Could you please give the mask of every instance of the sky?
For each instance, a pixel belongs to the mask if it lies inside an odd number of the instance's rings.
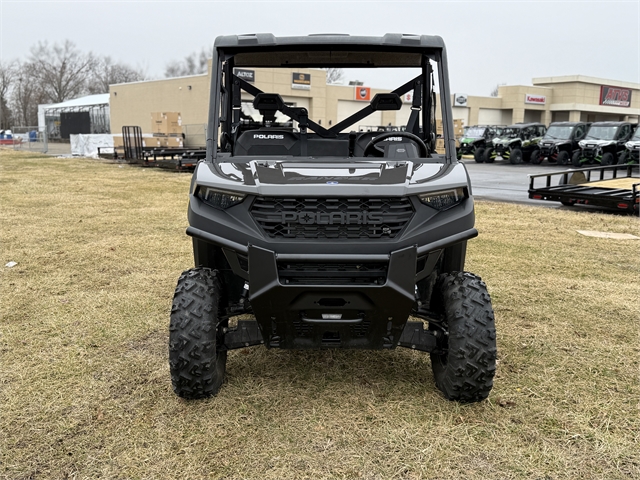
[[[0,56],[3,61],[28,58],[31,47],[41,41],[61,43],[68,38],[81,49],[141,68],[149,78],[162,78],[167,63],[212,46],[217,35],[266,32],[281,36],[315,33],[342,33],[377,36],[386,33],[439,34],[447,44],[451,92],[488,96],[497,84],[530,85],[532,78],[567,75],[582,75],[640,83],[640,0],[614,1],[366,1],[304,1],[112,1],[72,0],[62,1],[0,0]],[[394,80],[371,72],[358,79],[373,87],[395,88]]]

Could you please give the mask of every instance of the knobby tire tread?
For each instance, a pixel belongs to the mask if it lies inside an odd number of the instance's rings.
[[[170,329],[169,359],[173,389],[178,396],[189,399],[205,398],[216,394],[223,383],[226,363],[227,351],[218,349],[218,307],[220,302],[221,286],[217,271],[207,268],[200,267],[183,272],[178,281],[174,296],[171,312]]]
[[[448,349],[445,354],[431,353],[432,366],[436,384],[447,399],[467,403],[476,402],[487,398],[492,388],[496,367],[496,336],[494,315],[489,294],[483,281],[475,275],[465,272],[454,272],[440,275],[436,287],[436,308],[441,309],[445,315],[448,326]]]

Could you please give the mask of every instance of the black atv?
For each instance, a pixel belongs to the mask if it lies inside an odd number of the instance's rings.
[[[551,163],[556,163],[559,165],[566,165],[570,163],[573,155],[580,150],[579,141],[583,139],[587,131],[589,124],[582,122],[554,122],[549,127],[544,137],[539,141],[539,152],[532,152],[530,160],[532,164],[540,164],[545,158]]]
[[[484,153],[486,146],[490,144],[493,139],[502,133],[503,127],[499,126],[491,126],[477,125],[475,126],[469,127],[464,135],[460,140],[460,145],[457,151],[457,159],[460,161],[463,155],[473,155],[476,162],[480,163],[484,162]]]
[[[190,187],[187,234],[193,237],[194,266],[179,277],[171,312],[169,356],[172,385],[177,395],[186,398],[202,398],[216,394],[224,381],[227,352],[254,345],[284,349],[393,349],[400,346],[430,353],[435,383],[447,399],[473,403],[487,397],[492,387],[496,361],[496,339],[493,310],[486,286],[478,276],[464,271],[467,241],[476,236],[473,196],[466,168],[456,160],[445,46],[441,37],[391,34],[380,37],[354,37],[346,35],[318,35],[284,38],[266,34],[217,37],[213,50],[211,95],[206,159],[197,165]],[[282,97],[290,93],[289,85],[274,85],[281,91],[265,92],[233,74],[235,68],[266,67],[290,72],[290,64],[297,68],[376,68],[406,75],[402,83],[391,91],[377,94],[357,112],[325,128],[306,108],[287,105]],[[357,127],[365,117],[380,111],[404,113],[402,95],[414,91],[412,107],[398,123],[407,126],[404,132],[356,132]],[[251,96],[263,123],[256,129],[239,131],[241,99]],[[436,99],[441,105],[445,154],[436,154]],[[282,113],[295,122],[292,128],[273,127],[274,119]],[[238,315],[251,315],[253,319],[237,319]]]
[[[538,123],[523,123],[511,125],[505,128],[500,136],[493,139],[492,144],[485,149],[484,156],[485,163],[493,163],[497,157],[508,160],[513,164],[519,164],[529,161],[532,155],[537,155],[539,150],[539,142],[546,132],[546,128],[544,124]]]
[[[625,143],[630,139],[633,132],[632,124],[628,122],[596,122],[591,125],[584,139],[579,142],[581,150],[573,155],[572,160],[573,166],[578,167],[593,164],[599,164],[603,166],[612,165],[618,163],[620,155],[625,151]]]
[[[618,164],[640,164],[640,127],[636,126],[634,135],[630,139],[625,145],[625,149],[621,152],[618,160]]]

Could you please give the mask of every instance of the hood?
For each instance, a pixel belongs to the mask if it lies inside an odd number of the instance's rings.
[[[502,144],[504,145],[509,144],[515,141],[520,141],[520,137],[499,137],[492,140],[494,145]]]
[[[465,137],[461,139],[460,138],[460,143],[463,144],[468,144],[473,143],[478,140],[480,140],[480,138],[470,137]]]
[[[542,138],[539,142],[541,146],[555,146],[567,144],[571,143],[571,140],[553,139],[546,139]]]
[[[295,196],[304,195],[355,195],[386,195],[401,196],[430,191],[466,186],[468,181],[468,177],[464,164],[416,163],[409,161],[399,161],[387,162],[382,160],[360,161],[349,162],[345,159],[335,159],[339,161],[318,163],[295,160],[274,160],[270,159],[236,163],[221,162],[214,164],[207,162],[200,162],[194,174],[192,186],[195,184],[250,194]]]
[[[635,141],[630,141],[625,144],[625,147],[630,150],[632,150],[636,149],[636,150],[640,149],[640,140],[633,140]]]
[[[615,141],[609,140],[598,140],[591,139],[587,140],[581,140],[578,145],[582,148],[587,148],[602,147],[610,145],[616,143]]]

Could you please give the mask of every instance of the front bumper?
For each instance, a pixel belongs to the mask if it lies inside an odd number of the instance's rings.
[[[540,147],[540,155],[542,158],[546,158],[555,160],[557,156],[557,152],[558,150],[556,145],[548,145],[542,144]]]
[[[270,238],[254,221],[247,204],[220,210],[208,206],[192,196],[189,211],[190,226],[186,233],[203,242],[221,248],[234,274],[248,282],[250,303],[266,346],[291,349],[316,348],[365,348],[370,349],[393,348],[397,345],[409,315],[416,302],[416,283],[430,275],[436,268],[445,248],[465,241],[476,236],[472,197],[455,207],[439,212],[427,207],[417,209],[411,220],[395,238],[373,239],[292,239]]]
[[[501,157],[504,158],[509,158],[510,154],[510,149],[507,145],[499,144],[494,146],[494,150],[496,155]]]
[[[417,247],[411,247],[390,253],[384,282],[380,284],[375,283],[336,285],[306,285],[303,277],[300,284],[284,284],[286,268],[273,251],[251,246],[249,250],[250,289],[249,298],[266,346],[288,349],[298,349],[327,347],[380,349],[396,347],[415,301],[415,290],[414,275],[417,259]],[[432,256],[432,267],[438,257]],[[258,265],[259,269],[251,269],[252,265]]]

